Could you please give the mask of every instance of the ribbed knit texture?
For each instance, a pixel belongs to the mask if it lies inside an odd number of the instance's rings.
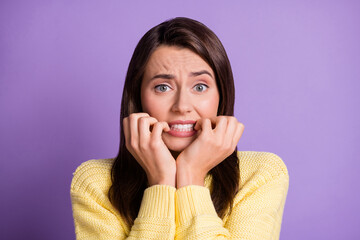
[[[282,218],[289,182],[289,178],[286,166],[280,158],[275,154],[263,152],[249,152],[238,152],[240,166],[240,190],[235,197],[231,214],[226,216],[222,219],[218,217],[211,199],[209,188],[211,183],[211,177],[207,177],[205,181],[205,187],[197,186],[188,186],[177,189],[173,187],[164,185],[157,185],[147,188],[144,193],[138,216],[135,220],[134,225],[130,227],[126,225],[119,213],[112,205],[107,196],[111,183],[110,173],[113,159],[89,160],[76,169],[71,185],[71,196],[76,235],[77,239],[210,239],[223,239],[272,240],[279,239]]]

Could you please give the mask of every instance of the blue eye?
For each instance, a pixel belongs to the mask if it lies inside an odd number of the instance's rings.
[[[204,84],[197,84],[196,86],[195,84],[194,90],[198,92],[203,92],[208,89],[208,86]]]
[[[160,85],[155,86],[155,91],[158,92],[166,92],[170,90],[170,87],[169,86],[164,84],[160,84]]]

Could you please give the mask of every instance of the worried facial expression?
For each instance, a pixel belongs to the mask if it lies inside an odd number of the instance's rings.
[[[171,129],[169,132],[163,132],[162,137],[164,142],[169,149],[176,152],[180,152],[186,148],[197,136],[193,128],[197,120],[201,118],[211,118],[216,116],[219,103],[219,94],[214,73],[211,67],[198,55],[186,48],[181,48],[173,46],[159,46],[150,57],[145,69],[141,87],[141,103],[144,111],[159,121],[168,123]]]

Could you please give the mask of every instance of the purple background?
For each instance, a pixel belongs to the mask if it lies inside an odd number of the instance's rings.
[[[359,148],[360,133],[359,129],[360,23],[360,1],[341,0],[333,1],[301,0],[245,1],[134,1],[127,3],[116,1],[4,1],[0,3],[0,130],[0,239],[75,239],[69,192],[72,173],[80,163],[89,159],[115,157],[118,149],[120,102],[124,78],[131,55],[140,37],[151,27],[167,19],[178,16],[187,16],[205,23],[220,37],[228,53],[236,81],[236,116],[246,127],[238,149],[275,152],[285,161],[290,174],[290,186],[283,219],[281,239],[360,239]]]

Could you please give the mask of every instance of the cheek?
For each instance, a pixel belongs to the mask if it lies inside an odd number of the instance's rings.
[[[201,100],[203,101],[198,101],[197,107],[197,111],[200,113],[201,117],[213,117],[217,116],[217,114],[219,103],[219,98],[218,96],[214,96],[206,99]]]
[[[143,111],[147,113],[151,116],[159,120],[163,119],[162,118],[162,113],[163,113],[166,106],[164,106],[164,101],[160,101],[160,99],[156,97],[149,94],[142,94],[141,102],[142,104]]]

